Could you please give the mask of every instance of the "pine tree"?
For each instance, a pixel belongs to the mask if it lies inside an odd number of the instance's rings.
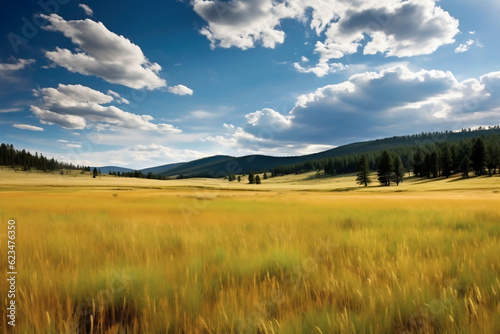
[[[472,148],[471,159],[472,157],[472,166],[476,175],[482,175],[483,173],[486,160],[486,152],[484,143],[482,139],[478,137],[475,141]]]
[[[362,155],[359,160],[358,162],[357,173],[357,178],[356,180],[358,184],[363,185],[366,187],[371,181],[369,175],[369,167],[368,160],[366,156],[367,155]]]
[[[446,177],[447,179],[451,174],[451,170],[453,166],[453,159],[452,154],[450,148],[446,143],[442,148],[441,153],[441,163],[442,175]]]
[[[422,176],[424,177],[430,178],[431,168],[431,159],[430,154],[426,153],[424,158],[424,162],[422,166]]]
[[[255,179],[255,183],[257,184],[261,184],[261,179],[259,175],[256,175]]]
[[[405,172],[403,164],[401,159],[398,155],[394,161],[394,171],[396,183],[399,187],[399,183],[402,182],[404,175]]]
[[[419,147],[415,153],[413,157],[413,165],[414,175],[417,176],[423,177],[424,176],[423,169],[424,159],[422,153],[422,152]]]
[[[429,170],[432,174],[434,178],[438,177],[439,168],[438,165],[439,161],[439,157],[436,151],[435,151],[430,155],[429,168],[430,166]]]
[[[390,186],[390,179],[393,167],[393,164],[392,159],[388,151],[386,150],[384,151],[383,151],[380,158],[379,157],[378,170],[378,179],[382,185],[389,186]]]
[[[464,178],[468,178],[469,176],[470,166],[471,162],[468,156],[466,154],[463,159],[461,164],[461,168],[462,174]]]
[[[253,172],[250,172],[248,176],[249,185],[250,184],[254,184],[255,182],[255,178]]]

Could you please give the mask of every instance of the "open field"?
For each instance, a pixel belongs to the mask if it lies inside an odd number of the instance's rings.
[[[484,177],[465,180],[410,180],[397,187],[356,187],[353,177],[328,178],[314,173],[266,180],[260,185],[206,179],[162,181],[105,177],[93,179],[86,175],[52,175],[1,170],[0,175],[0,260],[2,271],[6,272],[7,255],[6,240],[8,219],[16,219],[17,285],[17,332],[22,333],[258,333],[499,333],[500,327],[500,177]],[[0,330],[7,333],[5,298],[1,311]],[[7,289],[7,280],[0,280],[2,296]]]

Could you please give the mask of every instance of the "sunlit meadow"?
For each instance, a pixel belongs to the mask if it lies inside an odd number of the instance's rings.
[[[132,181],[122,180],[120,185],[110,178],[85,181],[78,177],[68,185],[70,177],[52,176],[53,181],[43,183],[41,176],[30,176],[36,180],[16,189],[15,183],[27,182],[25,178],[3,181],[0,196],[0,215],[4,237],[8,219],[15,218],[17,225],[17,333],[424,333],[500,333],[500,198],[496,189],[475,189],[471,180],[438,183],[441,191],[410,191],[411,187],[422,190],[417,183],[382,191],[374,186],[367,190],[354,187],[353,191],[327,191],[325,184],[341,183],[353,187],[350,177],[317,181],[317,191],[297,190],[282,183],[279,178],[257,186],[230,184],[225,181],[196,181],[207,188],[195,188],[193,183],[144,182],[140,187]],[[3,269],[6,262],[6,238],[2,237],[0,259]],[[1,331],[7,332],[5,307],[2,307]],[[308,190],[313,189],[314,181],[303,181]],[[7,288],[6,280],[0,280],[1,292]],[[445,190],[453,186],[461,191]]]

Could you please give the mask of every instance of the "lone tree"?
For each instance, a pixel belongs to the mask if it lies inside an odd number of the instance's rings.
[[[97,168],[94,168],[93,171],[93,178],[96,178],[97,174],[98,176],[98,172]]]
[[[396,183],[399,187],[399,183],[403,181],[403,176],[404,178],[405,170],[401,159],[398,155],[394,161],[394,171]]]
[[[378,179],[382,185],[389,186],[390,186],[390,179],[393,168],[393,164],[392,159],[388,151],[386,150],[382,152],[382,153],[378,163],[378,169],[377,176],[378,174]]]
[[[363,185],[366,187],[371,181],[369,177],[369,168],[368,159],[366,155],[362,155],[359,160],[358,162],[357,171],[357,178],[356,180],[358,184]]]
[[[485,164],[486,160],[486,152],[484,143],[482,139],[478,138],[479,139],[476,139],[473,145],[471,155],[472,163],[472,167],[474,170],[475,174],[479,176],[483,174]]]
[[[241,182],[241,176],[238,176],[237,179],[238,182]]]
[[[250,172],[248,176],[249,185],[250,184],[254,184],[255,182],[255,178],[253,172]]]
[[[255,179],[255,183],[257,184],[261,184],[261,179],[259,175],[256,175]]]
[[[461,165],[461,169],[463,178],[468,178],[469,176],[470,166],[471,162],[468,156],[466,155],[465,155],[462,161]]]

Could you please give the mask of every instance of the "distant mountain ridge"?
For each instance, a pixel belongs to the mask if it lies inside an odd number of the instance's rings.
[[[325,151],[308,155],[285,157],[279,157],[260,155],[250,155],[241,157],[221,156],[215,156],[192,161],[175,168],[161,172],[160,175],[167,177],[173,177],[177,176],[188,177],[224,177],[230,174],[247,174],[250,172],[260,172],[269,171],[276,167],[295,164],[309,161],[327,158],[334,158],[349,154],[360,154],[399,147],[418,146],[433,143],[448,141],[452,142],[464,139],[500,133],[500,127],[493,127],[495,128],[472,130],[463,130],[459,132],[453,132],[449,131],[443,132],[425,133],[413,135],[399,136],[349,144]]]
[[[224,177],[230,174],[247,174],[251,172],[260,172],[269,171],[277,167],[322,159],[339,157],[349,154],[360,154],[393,149],[399,147],[417,146],[447,141],[452,142],[464,139],[500,133],[500,127],[496,126],[492,128],[472,130],[463,130],[459,132],[446,131],[393,137],[349,144],[325,151],[307,155],[298,156],[280,157],[261,155],[251,155],[240,157],[236,157],[224,155],[217,155],[183,163],[171,164],[144,169],[140,171],[145,175],[150,172],[163,177],[220,177]],[[106,166],[101,168],[102,174],[110,171],[134,171],[126,168]]]
[[[153,167],[142,169],[137,171],[140,171],[145,175],[151,172],[156,175],[159,175],[168,171],[174,168],[179,167],[186,163],[172,163],[174,164],[169,164]],[[105,166],[101,167],[91,167],[91,171],[94,168],[100,169],[102,174],[108,174],[109,172],[122,173],[127,173],[136,171],[135,169],[126,168],[117,166]]]

